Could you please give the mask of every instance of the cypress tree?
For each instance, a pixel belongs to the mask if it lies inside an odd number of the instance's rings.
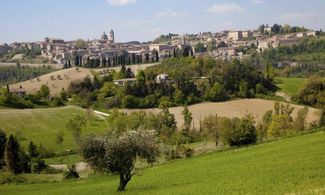
[[[18,141],[16,137],[12,135],[10,135],[7,145],[6,150],[6,164],[9,171],[15,174],[18,174],[23,172],[23,168],[20,156],[20,146]]]
[[[4,131],[0,129],[0,168],[1,168],[3,164],[4,166],[4,154],[6,146],[7,140],[7,139],[6,135]]]

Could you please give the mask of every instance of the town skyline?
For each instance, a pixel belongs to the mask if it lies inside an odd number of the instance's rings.
[[[317,30],[324,28],[325,22],[321,20],[324,12],[321,9],[325,3],[319,0],[312,0],[316,3],[301,0],[295,1],[294,7],[288,2],[260,0],[215,1],[209,0],[199,3],[193,0],[187,1],[180,0],[175,2],[170,0],[160,0],[154,3],[143,0],[97,0],[92,2],[80,1],[74,1],[64,2],[60,0],[53,2],[48,1],[40,2],[33,0],[27,2],[19,0],[2,2],[0,12],[2,28],[0,30],[0,43],[25,42],[39,41],[46,37],[61,38],[65,40],[74,40],[79,38],[92,40],[98,38],[98,32],[109,32],[110,28],[115,30],[117,42],[138,41],[144,42],[152,40],[162,34],[172,33],[183,34],[195,34],[201,32],[219,32],[223,30],[234,30],[255,29],[261,24],[268,24],[273,25],[274,23],[285,24],[287,23],[294,26],[303,26],[310,29]],[[15,12],[10,21],[5,18]],[[78,3],[78,9],[73,8]],[[123,15],[119,14],[123,11]]]

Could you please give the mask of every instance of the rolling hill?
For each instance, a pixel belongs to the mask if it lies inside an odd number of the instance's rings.
[[[42,85],[47,85],[50,89],[52,95],[58,95],[61,91],[62,89],[66,89],[65,90],[69,87],[70,83],[75,81],[79,81],[83,79],[88,76],[91,78],[93,77],[91,73],[90,69],[80,68],[72,68],[68,69],[65,69],[61,70],[48,74],[39,77],[34,79],[22,82],[16,84],[10,85],[10,88],[19,88],[20,86],[25,89],[27,93],[35,93],[39,90]]]
[[[178,160],[146,169],[139,175],[134,176],[127,187],[127,191],[123,194],[208,194],[325,194],[325,132],[321,131],[314,133],[275,141],[259,145],[224,151],[196,157],[189,159]],[[46,183],[26,185],[6,185],[0,187],[1,194],[67,194],[71,195],[76,194],[118,194],[116,190],[118,183],[118,176],[111,176],[93,176],[87,179],[65,181],[56,183]]]
[[[27,145],[31,140],[37,144],[41,143],[45,147],[56,152],[64,151],[69,150],[74,150],[78,148],[74,140],[71,132],[67,129],[66,125],[69,119],[74,116],[79,115],[86,115],[87,111],[81,108],[73,106],[68,106],[66,107],[57,108],[35,109],[26,109],[22,110],[12,109],[0,109],[0,128],[5,130],[8,135],[13,134],[17,135],[21,142],[23,146],[27,146]],[[83,128],[82,132],[86,134],[89,133],[96,133],[104,131],[106,128],[106,121],[99,118],[95,118],[95,119],[84,128]],[[55,144],[56,134],[61,131],[64,133],[64,140],[62,145]]]

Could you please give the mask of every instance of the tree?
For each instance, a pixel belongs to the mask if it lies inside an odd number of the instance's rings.
[[[39,92],[41,97],[46,99],[47,98],[48,98],[50,94],[50,90],[48,86],[46,85],[42,85]]]
[[[2,130],[0,128],[0,169],[4,163],[4,157],[5,151],[7,140],[6,133]]]
[[[72,133],[77,143],[78,142],[80,141],[81,134],[81,130],[83,126],[84,127],[86,125],[86,121],[85,117],[78,115],[74,117],[69,119],[69,120],[67,124],[67,128],[71,131],[72,131]]]
[[[212,116],[213,115],[206,117],[201,121],[200,126],[201,129],[204,134],[204,136],[208,138],[212,137],[216,144],[216,146],[217,146],[219,142],[220,130],[218,122],[218,115]]]
[[[320,126],[325,126],[325,106],[323,106],[323,107],[320,114]]]
[[[189,110],[187,106],[186,105],[183,109],[182,113],[184,121],[184,125],[183,129],[185,134],[188,135],[189,130],[190,132],[190,128],[192,121],[192,114]]]
[[[37,158],[40,154],[38,151],[37,147],[31,140],[28,146],[28,153],[31,158]]]
[[[204,44],[200,42],[196,44],[195,47],[195,52],[200,53],[206,52],[206,48]]]
[[[289,24],[285,24],[281,27],[283,28],[283,32],[286,33],[290,33],[291,29],[291,26]]]
[[[6,148],[6,163],[7,167],[10,172],[15,174],[19,174],[23,172],[23,167],[20,154],[21,153],[20,149],[20,145],[16,137],[12,135],[10,135]]]
[[[211,52],[217,48],[216,45],[216,41],[217,40],[213,39],[209,42],[208,43],[207,49],[210,53]]]
[[[288,116],[283,114],[276,114],[274,115],[273,115],[271,123],[269,125],[267,135],[268,133],[268,137],[273,138],[281,137],[287,135],[288,132],[291,127],[290,120]]]
[[[87,42],[82,39],[77,39],[75,42],[75,47],[78,49],[87,49],[88,46]]]
[[[117,191],[125,191],[126,186],[136,172],[135,171],[135,164],[138,159],[145,159],[150,165],[156,161],[156,158],[159,154],[158,139],[155,131],[131,131],[125,133],[120,136],[114,134],[110,136],[89,137],[85,139],[81,145],[81,151],[84,158],[90,165],[98,170],[105,172],[109,172],[120,175],[120,181]]]
[[[227,99],[228,97],[223,85],[217,82],[215,83],[214,83],[213,87],[206,93],[206,97],[205,98],[210,101],[214,102],[223,101]]]

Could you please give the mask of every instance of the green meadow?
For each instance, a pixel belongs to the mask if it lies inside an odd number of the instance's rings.
[[[87,111],[81,108],[72,106],[68,106],[66,107],[39,109],[27,109],[23,110],[13,109],[0,109],[0,128],[6,131],[7,135],[12,134],[16,135],[20,140],[22,145],[26,147],[29,142],[32,141],[37,144],[41,144],[46,148],[55,152],[60,152],[68,150],[74,150],[78,148],[74,140],[71,132],[67,129],[66,125],[69,119],[74,116],[79,115],[87,116]],[[105,120],[95,117],[92,121],[87,123],[87,126],[82,129],[82,134],[98,133],[103,132],[106,130],[107,125]],[[56,136],[59,131],[63,132],[64,140],[62,144],[56,144]]]
[[[303,85],[306,80],[306,78],[291,78],[279,77],[275,79],[277,80],[276,81],[277,85],[280,89],[282,91],[287,94],[291,96],[297,94],[297,93]]]
[[[319,131],[319,132],[283,139],[262,144],[203,155],[187,159],[177,160],[145,169],[138,175],[134,176],[127,187],[127,191],[123,194],[234,194],[284,194],[288,193],[309,194],[325,194],[325,131]],[[79,194],[117,194],[116,190],[119,180],[117,176],[107,175],[91,176],[87,179],[65,181],[54,183],[7,185],[0,186],[0,194]]]

